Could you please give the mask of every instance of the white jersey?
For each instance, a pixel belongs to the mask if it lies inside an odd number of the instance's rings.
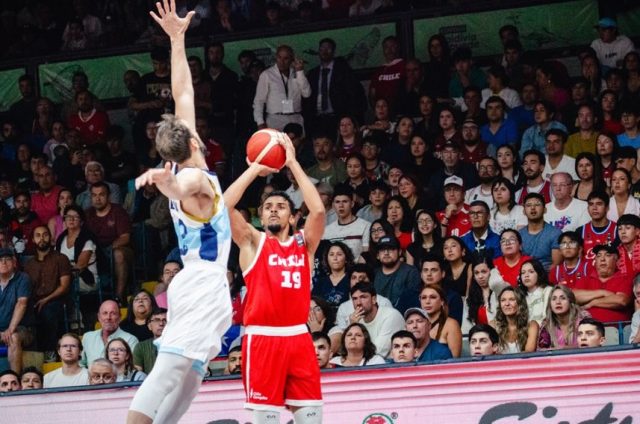
[[[181,208],[181,203],[173,199],[169,199],[169,207],[177,237],[181,258],[185,264],[192,261],[207,261],[222,267],[226,270],[231,244],[230,220],[223,200],[221,188],[216,175],[212,172],[203,169],[198,171],[204,172],[213,187],[215,194],[211,215],[205,222],[190,215]],[[174,163],[174,173],[187,172],[196,172],[196,168],[185,168],[177,172],[177,168]]]

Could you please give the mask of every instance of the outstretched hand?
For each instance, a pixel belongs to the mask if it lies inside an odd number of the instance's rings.
[[[285,166],[289,166],[292,162],[296,161],[296,151],[294,146],[291,140],[287,134],[282,132],[278,135],[280,136],[278,140],[280,144],[284,147],[286,153]]]
[[[137,190],[147,185],[155,184],[158,185],[165,185],[169,183],[173,178],[175,178],[172,172],[171,167],[172,166],[171,162],[167,161],[163,168],[158,168],[150,169],[138,177],[135,181],[135,186],[136,190]]]
[[[156,2],[156,6],[158,11],[157,15],[153,10],[149,12],[151,16],[162,28],[169,37],[172,38],[180,35],[184,35],[189,26],[191,19],[195,15],[195,11],[189,11],[185,17],[181,18],[177,15],[176,10],[175,0],[163,0],[163,2]]]

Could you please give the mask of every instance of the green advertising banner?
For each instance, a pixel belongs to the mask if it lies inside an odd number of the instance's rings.
[[[19,69],[6,70],[0,71],[0,111],[7,111],[12,104],[20,99],[21,95],[18,86],[18,78],[26,73],[25,68],[17,68]]]
[[[237,57],[242,50],[252,50],[268,66],[273,65],[276,48],[282,44],[288,44],[293,48],[297,56],[301,57],[308,63],[304,66],[307,70],[318,65],[317,50],[319,40],[328,36],[337,42],[337,55],[344,56],[354,69],[377,67],[384,62],[382,54],[381,43],[384,38],[397,32],[394,22],[381,24],[306,33],[236,41],[225,43],[225,64],[235,71],[240,72]],[[43,64],[38,67],[41,93],[55,102],[65,101],[72,95],[71,80],[74,72],[81,71],[87,73],[90,83],[90,90],[101,99],[121,98],[129,96],[123,82],[123,74],[130,69],[136,70],[142,75],[153,70],[148,52],[128,55]],[[187,54],[203,57],[203,49],[198,47],[188,49]]]
[[[225,64],[236,72],[240,72],[239,66],[236,59],[241,50],[252,50],[268,66],[275,64],[275,51],[278,46],[284,44],[291,46],[294,50],[295,54],[306,61],[305,69],[308,70],[320,64],[317,56],[318,42],[324,38],[331,38],[337,42],[336,56],[343,56],[353,69],[374,68],[384,63],[381,46],[381,42],[385,37],[396,34],[396,23],[381,23],[383,24],[370,25],[290,35],[286,35],[264,38],[244,40],[225,43]]]
[[[518,8],[422,19],[414,21],[414,34],[415,56],[423,61],[428,59],[427,45],[429,37],[439,33],[446,37],[453,52],[458,46],[466,45],[472,49],[474,56],[486,56],[502,54],[503,50],[498,34],[499,28],[508,24],[514,25],[519,29],[521,42],[526,50],[534,50],[549,49],[580,45],[588,45],[597,35],[593,27],[598,21],[598,6],[596,0],[579,0],[568,2]]]
[[[617,14],[617,20],[619,27],[619,33],[631,37],[636,37],[640,36],[640,7],[636,7],[636,8],[629,10],[624,13]]]
[[[41,94],[57,103],[68,100],[72,94],[71,82],[73,74],[78,71],[84,71],[88,77],[91,91],[100,99],[110,99],[130,96],[123,82],[124,73],[128,70],[136,70],[142,75],[152,71],[152,63],[149,53],[140,53],[127,55],[89,59],[82,59],[71,61],[43,64],[38,67]],[[197,55],[202,57],[202,48],[191,48],[186,50],[188,55]]]

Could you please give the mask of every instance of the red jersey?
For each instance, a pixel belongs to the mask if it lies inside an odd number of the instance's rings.
[[[247,293],[245,297],[243,320],[245,326],[253,325],[257,326],[286,327],[306,324],[309,312],[311,292],[311,270],[307,248],[303,233],[298,232],[284,242],[280,242],[277,238],[263,234],[253,264],[243,273],[247,289]]]
[[[376,70],[372,75],[370,85],[375,91],[375,95],[376,99],[385,98],[389,103],[392,108],[394,105],[394,101],[400,92],[402,90],[405,78],[405,63],[403,59],[398,58]]]
[[[629,298],[633,298],[631,278],[627,275],[618,272],[603,283],[595,272],[585,278],[581,278],[576,282],[575,289],[590,290],[599,290],[603,289],[615,293],[625,293]],[[592,307],[587,310],[593,318],[604,323],[620,321],[627,321],[631,319],[632,313],[631,306],[624,309],[610,309],[598,307]]]
[[[598,245],[603,244],[611,245],[615,241],[617,228],[616,223],[609,221],[609,224],[602,230],[600,232],[596,231],[591,222],[588,223],[577,230],[583,239],[583,255],[592,265],[595,258],[593,252],[593,248]]]
[[[471,225],[469,217],[468,209],[468,205],[464,204],[462,208],[457,212],[452,214],[448,221],[446,228],[446,236],[456,236],[461,237],[465,234],[471,230]],[[436,212],[436,217],[441,223],[445,216],[445,211]]]
[[[77,130],[80,134],[80,138],[84,144],[93,145],[103,141],[106,130],[110,124],[109,118],[106,112],[98,111],[94,109],[88,118],[82,118],[79,111],[77,115],[72,115],[69,119],[68,126]]]
[[[516,287],[518,282],[518,278],[520,274],[520,269],[523,263],[531,258],[530,256],[522,255],[519,261],[515,265],[511,267],[506,262],[504,256],[500,256],[494,260],[494,265],[498,270],[503,278],[504,281],[508,283],[513,287]]]
[[[568,286],[570,289],[574,289],[575,285],[578,280],[591,274],[594,269],[591,261],[581,257],[575,267],[568,269],[564,262],[559,265],[552,266],[549,273],[549,282],[553,284],[559,284]]]
[[[551,197],[551,184],[549,180],[545,180],[542,187],[538,193],[544,196],[545,204],[551,202],[552,198]],[[525,198],[529,192],[528,185],[527,187],[526,183],[520,191],[520,195],[518,199],[518,204],[523,206]]]

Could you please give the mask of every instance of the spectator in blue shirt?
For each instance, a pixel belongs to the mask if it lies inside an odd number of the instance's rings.
[[[534,114],[535,124],[525,131],[521,140],[520,155],[522,158],[523,153],[531,149],[535,149],[546,154],[545,145],[545,136],[547,131],[552,128],[561,129],[567,133],[566,127],[561,123],[555,119],[556,109],[552,103],[546,101],[540,100],[534,104]]]
[[[409,308],[404,314],[406,330],[412,333],[417,341],[417,347],[416,358],[417,362],[422,362],[438,360],[445,360],[453,357],[449,348],[445,345],[436,340],[432,339],[430,335],[431,327],[431,322],[428,314],[423,308]]]
[[[524,209],[524,213],[527,218],[527,225],[519,230],[522,240],[522,250],[524,254],[539,260],[547,272],[553,264],[558,264],[562,259],[559,248],[558,241],[561,231],[550,224],[544,221],[544,215],[546,211],[543,194],[532,192],[526,195],[523,202]]]
[[[482,126],[480,130],[481,139],[486,143],[491,145],[496,148],[506,144],[511,144],[515,145],[518,141],[518,130],[516,122],[506,118],[505,109],[506,111],[506,103],[500,96],[492,96],[487,99],[485,108],[487,116],[488,123]]]
[[[8,346],[7,355],[10,367],[15,372],[19,374],[22,369],[22,357],[23,347],[28,346],[33,340],[33,334],[30,327],[33,327],[33,313],[28,306],[29,299],[31,295],[31,286],[29,278],[26,273],[17,270],[17,261],[13,248],[5,245],[0,247],[0,346]]]
[[[492,231],[489,226],[490,218],[490,207],[482,200],[472,201],[469,207],[469,215],[471,223],[471,230],[461,237],[465,244],[469,252],[481,254],[492,258],[496,258],[501,255],[500,243],[500,239],[499,235]]]
[[[621,122],[625,132],[617,136],[618,142],[620,146],[630,146],[636,149],[640,148],[640,132],[638,127],[640,122],[640,109],[637,104],[637,102],[629,101],[627,102],[623,102],[621,109]]]
[[[523,104],[510,110],[508,114],[509,119],[515,121],[520,133],[524,132],[526,129],[535,124],[534,113],[534,106],[538,96],[538,90],[534,83],[524,83],[520,91],[520,97]]]

